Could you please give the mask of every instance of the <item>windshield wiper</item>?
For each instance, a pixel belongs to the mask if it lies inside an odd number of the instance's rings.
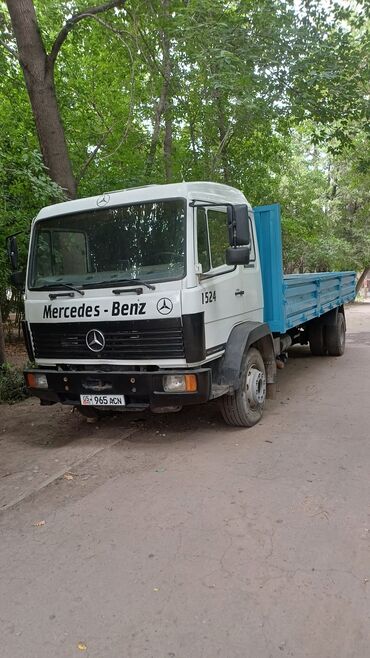
[[[49,290],[68,289],[78,293],[82,296],[84,296],[85,292],[79,288],[67,283],[56,283],[58,284],[45,285],[39,288],[39,290]],[[50,293],[49,295],[50,299],[54,299],[60,296],[66,296],[66,293]],[[75,296],[71,293],[67,293],[68,296]]]
[[[111,286],[113,287],[118,286],[122,286],[127,287],[131,285],[133,286],[137,285],[141,286],[145,286],[151,290],[155,290],[155,286],[140,279],[135,278],[133,279],[122,279],[102,281],[92,284],[85,285],[84,288],[91,287],[96,287]]]

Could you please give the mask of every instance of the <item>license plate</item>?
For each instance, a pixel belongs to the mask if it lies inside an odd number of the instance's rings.
[[[80,397],[80,401],[82,406],[125,406],[125,399],[124,395],[115,395],[85,394],[81,394]]]

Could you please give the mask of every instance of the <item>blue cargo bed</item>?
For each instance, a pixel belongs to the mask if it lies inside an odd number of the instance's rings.
[[[263,206],[254,209],[261,265],[264,296],[264,321],[268,323],[272,332],[281,333],[300,325],[352,300],[355,298],[356,276],[355,272],[327,272],[283,275],[280,209],[278,204],[268,206]]]
[[[284,317],[286,329],[292,328],[321,315],[336,307],[353,300],[355,294],[356,276],[354,272],[325,272],[321,273],[283,275],[283,289]]]

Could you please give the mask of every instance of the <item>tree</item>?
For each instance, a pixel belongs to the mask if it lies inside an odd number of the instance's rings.
[[[164,0],[108,2],[91,8],[88,0],[53,2],[49,0],[8,0],[14,29],[3,19],[0,31],[0,119],[3,127],[0,145],[9,163],[35,152],[37,143],[22,77],[32,86],[47,87],[46,106],[51,85],[53,114],[57,119],[61,144],[57,157],[54,140],[50,147],[50,127],[54,125],[43,108],[38,132],[45,130],[51,153],[41,150],[50,175],[74,196],[77,187],[80,196],[147,183],[186,179],[206,179],[226,182],[242,189],[253,204],[283,200],[286,237],[302,232],[302,266],[290,250],[289,267],[328,267],[346,253],[348,239],[337,230],[328,242],[325,226],[335,215],[340,226],[338,207],[325,202],[326,176],[318,159],[313,165],[301,152],[297,169],[297,127],[305,125],[306,141],[315,140],[317,151],[331,152],[334,159],[345,147],[349,155],[365,113],[366,48],[368,43],[364,10],[342,12],[335,3],[303,2],[298,12],[289,0],[238,0],[226,3],[221,0]],[[22,36],[17,53],[14,39],[15,23]],[[25,25],[31,22],[30,41],[24,44]],[[25,226],[29,215],[25,203],[21,212]],[[38,58],[29,58],[36,43]],[[22,75],[14,55],[21,57]],[[299,184],[305,192],[298,198]],[[110,8],[109,21],[103,13]],[[5,193],[14,201],[12,190]],[[317,211],[313,222],[311,207]]]
[[[317,0],[302,3],[299,11],[293,10],[291,0],[238,0],[228,3],[218,0],[152,0],[146,4],[137,0],[110,2],[90,9],[84,0],[56,3],[45,0],[8,0],[8,6],[18,16],[23,5],[33,10],[33,33],[40,52],[40,70],[51,74],[54,98],[57,89],[57,107],[68,137],[68,151],[57,161],[69,163],[68,185],[72,196],[78,183],[81,194],[90,193],[101,187],[110,188],[183,178],[209,178],[243,186],[258,169],[268,174],[267,160],[278,167],[278,154],[292,127],[309,119],[316,139],[324,141],[334,136],[340,147],[351,137],[350,123],[364,112],[363,80],[366,74],[366,37],[363,14],[340,10],[335,3],[324,6]],[[125,12],[110,12],[109,24],[101,12],[124,5]],[[14,52],[9,34],[3,34],[3,45]],[[269,184],[257,176],[257,185],[269,190]]]
[[[286,271],[354,270],[362,273],[357,284],[358,290],[366,275],[370,262],[370,186],[369,135],[358,126],[358,135],[352,144],[339,154],[333,154],[331,149],[322,147],[318,148],[310,142],[311,126],[305,126],[293,134],[292,139],[285,163],[285,170],[278,180],[278,188],[275,193],[283,208],[283,221],[284,263]]]
[[[1,308],[0,306],[0,366],[1,366],[5,363],[6,359],[5,346],[4,331],[2,319]]]
[[[7,153],[5,149],[10,135],[0,135],[0,242],[4,245],[6,237],[13,233],[19,233],[18,237],[20,268],[26,268],[30,223],[40,206],[60,201],[64,198],[63,191],[56,184],[52,182],[42,161],[41,155],[37,149],[30,151],[14,151]],[[10,271],[6,252],[4,247],[0,250],[0,363],[5,360],[3,347],[4,341],[4,325],[8,320],[10,312],[15,312],[19,317],[23,308],[23,299],[19,291],[12,290],[12,298],[9,280]],[[3,127],[9,129],[5,119]]]
[[[37,133],[44,162],[50,173],[50,177],[72,198],[76,196],[76,181],[73,173],[56,94],[54,78],[55,63],[59,52],[69,33],[75,25],[82,20],[104,12],[114,7],[123,6],[126,0],[112,0],[99,6],[89,7],[69,18],[56,37],[49,53],[46,52],[35,10],[32,0],[6,0],[18,49],[17,54],[12,48],[8,47],[9,51],[18,57],[22,69],[33,114]]]
[[[370,136],[365,127],[359,131],[352,145],[334,158],[331,175],[332,179],[331,212],[335,221],[335,233],[350,245],[350,254],[346,261],[350,267],[361,272],[357,284],[358,292],[370,269]]]

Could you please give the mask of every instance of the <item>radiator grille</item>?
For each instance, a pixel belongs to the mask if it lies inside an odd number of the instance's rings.
[[[56,324],[38,323],[31,323],[30,326],[36,358],[65,359],[95,359],[99,360],[110,359],[132,360],[155,359],[176,359],[185,358],[183,331],[180,317],[168,319],[122,321],[87,323],[60,323]],[[104,335],[105,341],[104,349],[99,352],[90,351],[86,342],[86,334],[93,329],[97,329]]]

